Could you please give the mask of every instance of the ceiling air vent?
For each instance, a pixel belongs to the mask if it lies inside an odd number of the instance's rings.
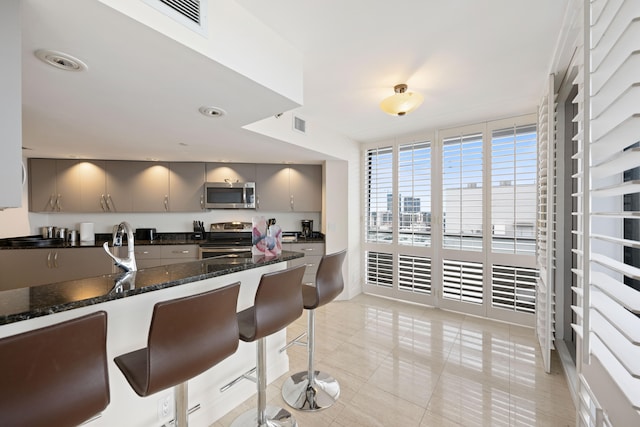
[[[306,121],[303,119],[299,117],[295,116],[293,116],[293,126],[294,130],[296,130],[302,133],[306,133]]]
[[[206,28],[206,12],[208,1],[204,0],[143,0],[149,5],[159,11],[189,28],[207,37]]]

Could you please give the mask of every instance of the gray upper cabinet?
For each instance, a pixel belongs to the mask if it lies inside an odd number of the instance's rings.
[[[30,210],[37,212],[73,212],[80,211],[82,207],[81,192],[83,180],[82,169],[78,160],[52,159],[30,159],[29,163],[30,177]]]
[[[256,181],[256,165],[247,163],[206,163],[206,182],[252,182]]]
[[[114,161],[105,161],[106,179],[105,195],[106,199],[107,211],[114,212],[133,212],[133,197],[130,185],[135,178],[135,170],[128,162]]]
[[[169,211],[169,164],[166,162],[155,162],[151,164],[148,162],[133,162],[136,170],[135,178],[131,184],[133,203],[133,212],[165,212]]]
[[[205,181],[205,164],[200,162],[173,162],[169,164],[170,171],[169,180],[169,210],[172,212],[196,212],[204,209],[204,190],[203,185]]]
[[[204,182],[256,182],[256,206],[258,210],[277,212],[320,212],[322,207],[322,167],[318,165],[289,165],[267,164],[180,162],[48,159],[29,159],[29,210],[35,212],[197,212],[203,210]]]
[[[264,211],[273,211],[280,212],[291,211],[289,187],[289,168],[282,165],[270,164],[258,164],[256,167],[256,209]]]
[[[122,161],[106,161],[106,193],[108,210],[115,212],[163,212],[168,211],[169,197],[169,170],[168,163],[162,162]]]
[[[256,168],[256,181],[257,209],[265,211],[271,211],[288,212],[292,211],[303,212],[321,212],[322,198],[322,167],[318,165],[294,165],[288,166],[269,164],[259,164]]]
[[[82,212],[106,212],[108,209],[106,195],[106,180],[105,161],[80,161],[75,167],[78,173],[80,180],[78,200],[75,211]]]
[[[57,193],[56,182],[56,159],[29,159],[28,165],[29,171],[29,210],[35,212],[51,212],[56,211],[56,197]]]
[[[322,167],[318,165],[293,165],[289,167],[289,180],[291,199],[291,207],[293,211],[304,212],[319,212],[322,208]]]

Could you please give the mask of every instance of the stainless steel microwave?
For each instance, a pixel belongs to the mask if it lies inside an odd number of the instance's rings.
[[[205,182],[205,208],[210,209],[255,209],[255,182]]]

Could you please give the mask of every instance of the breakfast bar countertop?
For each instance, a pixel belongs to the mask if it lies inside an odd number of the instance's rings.
[[[0,292],[0,325],[8,324],[74,309],[186,284],[228,274],[304,257],[303,253],[284,251],[276,257],[252,256],[239,257],[233,256],[210,258],[201,260],[142,269],[133,272],[112,274],[95,277],[4,291]]]

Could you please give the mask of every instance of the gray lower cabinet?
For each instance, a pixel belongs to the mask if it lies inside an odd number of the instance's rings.
[[[306,268],[302,283],[315,283],[315,278],[319,263],[322,257],[325,253],[325,244],[321,242],[305,243],[307,242],[298,242],[294,243],[285,243],[282,245],[284,250],[296,252],[301,252],[306,255],[302,258],[298,258],[289,262],[289,268],[297,265],[306,264]]]
[[[103,275],[113,273],[113,263],[100,246],[95,248],[70,248],[48,249],[26,249],[0,250],[0,269],[2,273],[0,280],[0,291],[5,290],[39,285]]]
[[[140,269],[185,262],[196,261],[198,258],[198,245],[136,245],[134,249],[137,267]],[[120,253],[126,252],[126,247],[123,247]]]

